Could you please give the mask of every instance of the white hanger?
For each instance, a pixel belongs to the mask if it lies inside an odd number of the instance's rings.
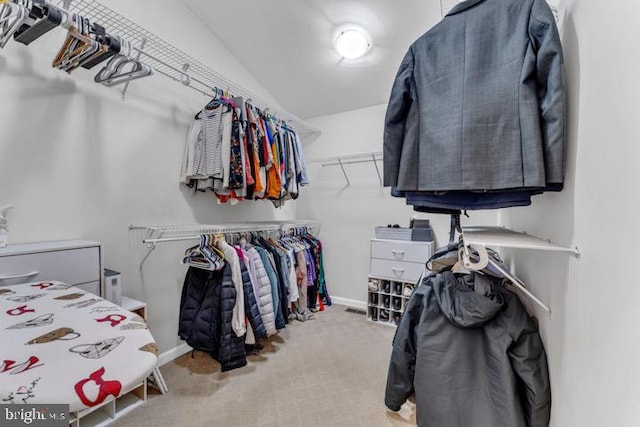
[[[481,244],[468,244],[464,241],[464,237],[462,234],[462,248],[460,252],[462,256],[461,260],[465,268],[475,271],[481,270],[490,265],[494,268],[507,279],[518,289],[538,305],[550,314],[551,314],[550,308],[541,301],[527,289],[523,282],[502,267],[490,257],[485,246]],[[479,262],[472,262],[470,255],[470,247],[478,253],[479,258]]]
[[[12,37],[14,33],[18,30],[29,16],[29,10],[21,4],[9,3],[4,3],[0,5],[0,48],[4,48],[7,43]]]
[[[9,211],[10,210],[14,208],[14,206],[12,205],[8,205],[0,207],[0,224],[6,224],[7,222],[7,215]]]

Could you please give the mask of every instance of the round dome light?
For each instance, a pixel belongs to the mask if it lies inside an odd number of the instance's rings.
[[[336,49],[341,56],[346,59],[356,59],[361,57],[366,54],[370,47],[369,42],[365,34],[360,31],[351,29],[351,30],[342,31],[337,37],[335,45]]]

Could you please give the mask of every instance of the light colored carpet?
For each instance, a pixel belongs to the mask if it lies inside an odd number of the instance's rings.
[[[203,353],[187,354],[161,368],[170,391],[165,395],[160,395],[151,387],[148,402],[115,422],[111,426],[149,426],[266,427],[361,426],[366,427],[415,425],[415,406],[408,402],[398,414],[388,411],[384,405],[384,392],[392,339],[395,329],[366,321],[364,315],[351,312],[343,307],[335,305],[315,315],[316,319],[303,323],[295,321],[270,339],[259,356],[250,356],[248,366],[226,373],[221,373],[219,364]]]

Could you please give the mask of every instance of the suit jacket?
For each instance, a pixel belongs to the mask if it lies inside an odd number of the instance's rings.
[[[402,191],[489,190],[527,188],[561,190],[564,176],[566,100],[561,43],[552,13],[545,0],[469,0],[455,6],[443,20],[413,43],[400,65],[392,91],[385,120],[384,145],[384,184]]]

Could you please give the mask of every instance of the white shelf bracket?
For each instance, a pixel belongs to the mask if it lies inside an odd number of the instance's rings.
[[[378,178],[381,187],[383,185],[383,181],[382,174],[378,165],[377,162],[382,160],[382,152],[373,152],[369,153],[365,153],[331,157],[315,159],[311,159],[306,163],[321,163],[322,167],[339,166],[347,182],[347,187],[351,184],[346,170],[345,165],[360,164],[369,163],[373,162]]]
[[[383,182],[380,171],[378,166],[377,161],[375,154],[372,154],[372,160],[374,165],[379,179],[380,184],[381,188],[383,186]]]
[[[147,42],[147,38],[143,38],[139,47],[137,50],[138,52],[136,56],[136,60],[139,61]],[[124,101],[126,98],[126,93],[130,84],[130,81],[127,81],[122,91],[122,100]]]
[[[146,254],[141,261],[139,265],[139,271],[143,271],[143,267],[146,261],[154,250],[158,247],[156,242],[146,243],[147,250]],[[159,230],[159,229],[154,227],[150,227],[146,233],[145,240],[154,238],[155,239],[160,238],[164,235],[164,231]]]
[[[343,161],[339,158],[337,159],[340,167],[341,168],[348,186],[350,186],[350,181],[347,174],[342,162]]]

